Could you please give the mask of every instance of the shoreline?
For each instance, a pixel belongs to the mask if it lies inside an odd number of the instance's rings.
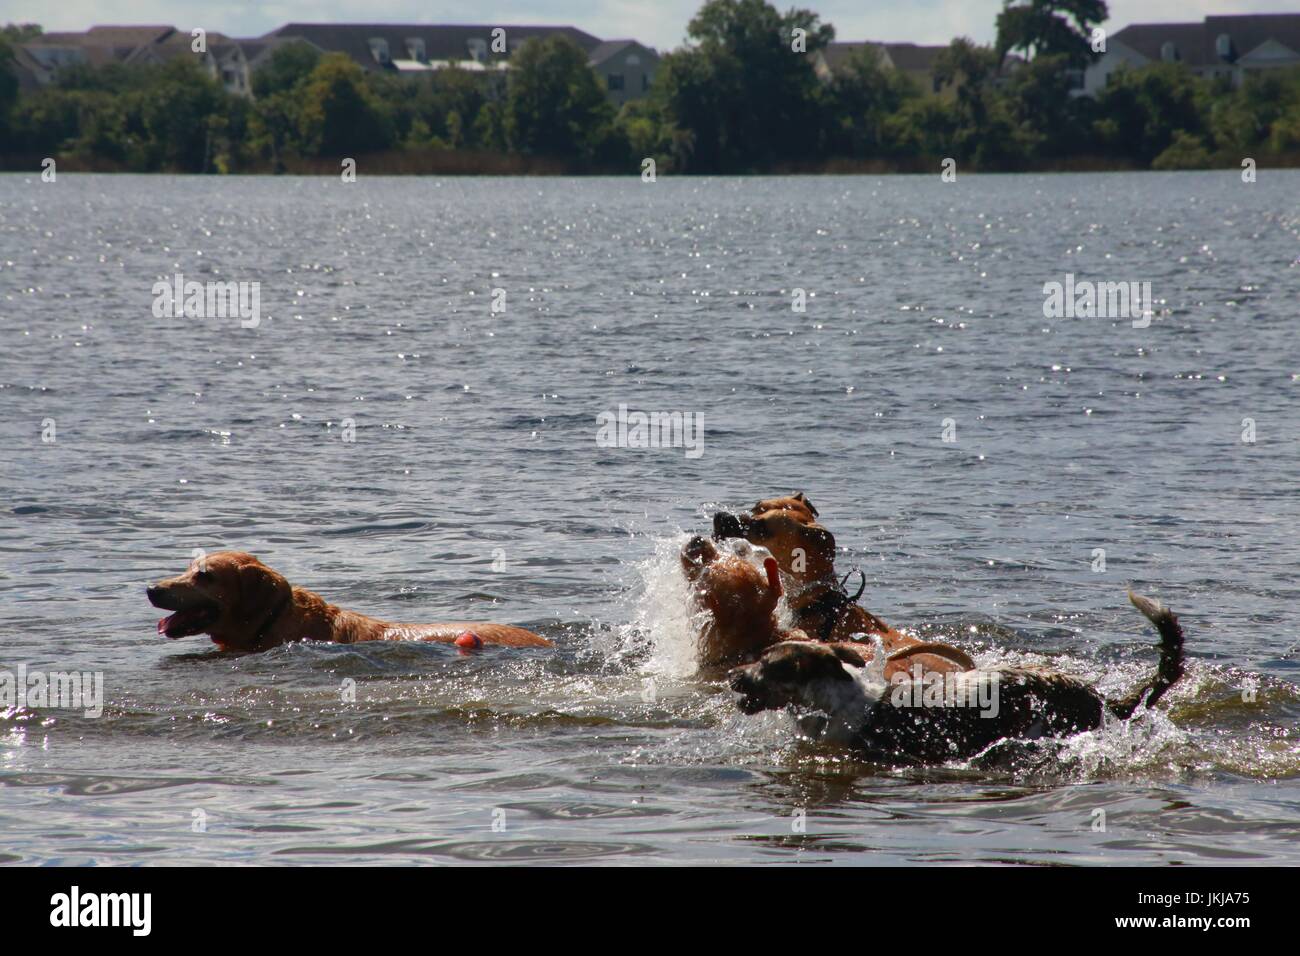
[[[640,167],[626,168],[584,166],[552,158],[485,153],[456,152],[420,153],[387,152],[354,156],[358,171],[367,175],[398,176],[509,177],[640,177]],[[925,158],[914,160],[873,160],[831,159],[814,163],[778,164],[764,168],[707,172],[660,172],[666,178],[711,178],[715,177],[932,175],[940,170],[942,158]],[[53,155],[58,173],[82,173],[194,176],[334,176],[340,174],[343,157],[287,160],[278,170],[267,162],[239,169],[196,172],[169,169],[144,170],[105,160]],[[1030,163],[1016,167],[986,167],[958,162],[958,175],[1217,171],[1240,171],[1242,157],[1214,156],[1209,163],[1177,169],[1160,169],[1110,157],[1084,156],[1048,162]],[[0,155],[0,173],[41,174],[43,157]],[[1300,153],[1254,156],[1257,169],[1300,169]]]

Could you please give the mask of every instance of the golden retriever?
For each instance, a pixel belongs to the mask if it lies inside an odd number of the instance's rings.
[[[316,640],[347,644],[374,640],[415,640],[454,644],[467,649],[487,644],[517,647],[551,647],[551,641],[522,628],[494,623],[462,621],[412,625],[389,622],[336,607],[309,590],[291,585],[284,577],[244,551],[222,551],[193,562],[185,573],[148,587],[147,598],[155,607],[174,612],[158,622],[158,632],[172,639],[206,633],[222,650],[259,651],[298,640]]]

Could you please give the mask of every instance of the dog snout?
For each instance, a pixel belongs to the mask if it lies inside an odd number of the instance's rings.
[[[700,535],[695,535],[687,542],[682,551],[683,557],[696,564],[706,563],[716,557],[716,550],[711,541]]]
[[[166,610],[177,610],[172,592],[166,584],[154,584],[146,587],[146,597],[153,606]]]
[[[729,675],[729,685],[732,690],[744,694],[750,694],[756,687],[755,678],[747,667],[740,667],[731,671]]]
[[[720,539],[744,537],[747,521],[741,516],[726,512],[719,512],[714,514],[713,523],[713,537]]]
[[[731,690],[741,696],[737,703],[742,712],[751,715],[766,709],[761,683],[757,677],[753,664],[732,669],[728,676],[728,682]]]

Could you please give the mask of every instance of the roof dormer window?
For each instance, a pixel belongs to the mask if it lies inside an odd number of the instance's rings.
[[[414,37],[405,39],[405,44],[409,58],[422,63],[427,62],[427,54],[424,40],[421,38]]]
[[[373,59],[378,63],[382,65],[388,65],[391,61],[387,40],[383,38],[370,38],[368,41],[369,48]]]
[[[1177,46],[1173,41],[1165,41],[1161,46],[1160,54],[1162,61],[1168,63],[1177,62],[1180,58]]]

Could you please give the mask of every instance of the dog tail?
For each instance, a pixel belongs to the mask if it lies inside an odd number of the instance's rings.
[[[1149,708],[1184,674],[1184,633],[1176,616],[1158,601],[1137,594],[1130,590],[1128,596],[1133,605],[1155,626],[1160,638],[1157,646],[1159,659],[1155,676],[1122,701],[1108,702],[1109,710],[1122,719],[1128,719],[1144,702]]]

